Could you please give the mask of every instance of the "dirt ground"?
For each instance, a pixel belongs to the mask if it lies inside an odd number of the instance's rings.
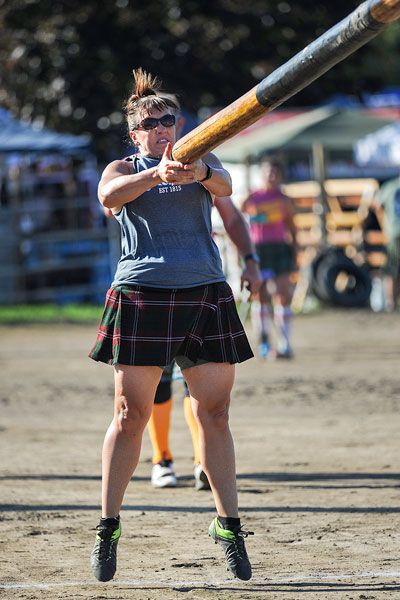
[[[100,585],[90,575],[89,558],[100,508],[100,448],[112,411],[112,368],[85,358],[95,338],[96,326],[1,327],[0,357],[0,462],[0,597],[7,599],[185,599],[322,600],[330,598],[367,599],[396,598],[400,591],[400,474],[398,465],[400,418],[400,315],[375,314],[365,311],[331,311],[296,317],[294,325],[295,360],[291,362],[262,362],[256,358],[238,367],[231,414],[231,424],[236,444],[239,497],[243,523],[255,533],[247,543],[255,574],[250,582],[235,581],[225,570],[221,549],[207,537],[207,527],[214,514],[211,492],[197,492],[193,489],[191,440],[183,416],[181,383],[176,383],[171,442],[180,483],[177,489],[154,490],[149,483],[151,451],[146,432],[139,468],[129,486],[122,513],[123,533],[119,548],[119,566],[115,581]]]

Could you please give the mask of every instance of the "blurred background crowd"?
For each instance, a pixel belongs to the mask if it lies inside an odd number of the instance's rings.
[[[104,215],[97,200],[96,185],[106,162],[134,153],[127,138],[122,105],[131,90],[132,69],[139,66],[160,76],[168,90],[179,91],[186,133],[210,115],[234,101],[355,8],[358,1],[316,2],[259,0],[246,4],[238,0],[175,0],[139,2],[120,0],[101,4],[89,1],[0,0],[0,55],[2,67],[0,77],[0,305],[52,302],[63,304],[75,302],[101,303],[112,277],[119,241],[115,222]],[[317,303],[369,307],[376,311],[395,311],[398,300],[400,251],[400,82],[399,75],[400,25],[396,22],[378,37],[277,109],[214,151],[233,175],[234,203],[240,207],[244,199],[263,184],[260,163],[266,157],[278,158],[282,167],[282,191],[292,202],[298,249],[296,267],[290,279],[293,289],[292,310],[307,311]],[[238,292],[241,262],[216,213],[214,230],[230,283]]]

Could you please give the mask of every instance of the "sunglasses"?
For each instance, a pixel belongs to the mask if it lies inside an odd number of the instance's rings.
[[[176,119],[175,115],[171,114],[167,114],[159,118],[152,117],[148,117],[144,119],[134,128],[135,130],[142,129],[146,131],[149,131],[156,128],[160,124],[165,127],[171,127],[176,124]]]

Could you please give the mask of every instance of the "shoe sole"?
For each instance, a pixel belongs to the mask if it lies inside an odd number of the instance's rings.
[[[195,480],[195,489],[198,491],[207,491],[211,490],[211,487],[208,480],[207,476],[203,472],[200,476],[200,478]]]
[[[153,481],[151,482],[153,487],[156,488],[170,488],[177,487],[177,479],[169,476],[165,476],[167,477],[163,477],[161,481]]]

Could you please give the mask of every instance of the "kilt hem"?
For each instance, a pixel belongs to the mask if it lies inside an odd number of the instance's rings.
[[[176,289],[151,289],[139,286],[118,286],[108,290],[103,314],[99,327],[96,341],[88,356],[98,362],[114,365],[118,364],[163,367],[170,364],[176,356],[184,356],[194,363],[199,359],[209,362],[236,364],[242,362],[254,356],[237,313],[232,291],[226,281],[196,288]]]

